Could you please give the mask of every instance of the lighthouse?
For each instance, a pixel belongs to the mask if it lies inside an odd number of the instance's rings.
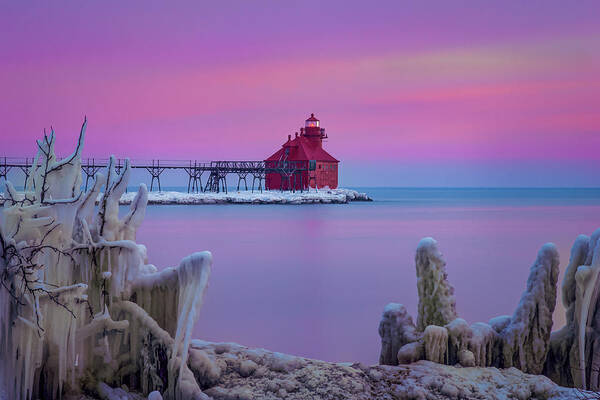
[[[338,167],[339,161],[323,149],[323,140],[329,138],[321,126],[320,121],[312,114],[305,121],[304,127],[300,128],[300,133],[296,132],[294,136],[288,135],[287,140],[279,150],[265,160],[265,164],[269,171],[265,177],[265,187],[269,189],[298,190],[310,188],[327,188],[335,189],[338,185]],[[281,167],[281,171],[276,171],[277,167]],[[292,173],[294,179],[290,178]]]

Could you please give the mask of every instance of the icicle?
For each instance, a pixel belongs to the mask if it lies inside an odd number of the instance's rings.
[[[447,329],[443,327],[432,325],[425,327],[424,336],[425,356],[427,360],[439,363],[445,363],[447,359],[448,335]]]
[[[178,385],[180,386],[184,377],[183,370],[187,363],[189,345],[191,338],[191,331],[194,324],[197,319],[203,300],[204,293],[207,286],[211,270],[212,260],[212,255],[208,252],[203,252],[199,253],[195,253],[183,259],[178,268],[179,290],[178,325],[169,363],[170,369],[169,375],[177,380]],[[174,381],[170,378],[170,383]]]

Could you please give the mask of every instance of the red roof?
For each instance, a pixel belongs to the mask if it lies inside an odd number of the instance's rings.
[[[328,162],[340,162],[322,148],[320,142],[315,141],[303,136],[299,136],[287,142],[278,151],[264,161],[277,161],[283,159],[284,157],[285,148],[291,148],[287,159],[291,161],[299,161],[312,160]]]

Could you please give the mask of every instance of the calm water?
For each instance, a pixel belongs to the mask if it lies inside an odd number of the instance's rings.
[[[233,341],[246,345],[332,361],[358,361],[373,363],[377,362],[380,343],[377,328],[383,307],[389,302],[404,303],[415,319],[417,301],[414,254],[418,241],[427,235],[436,238],[446,259],[450,282],[455,285],[458,313],[469,322],[486,321],[495,316],[512,313],[525,286],[529,269],[541,245],[549,241],[557,244],[561,255],[561,271],[566,267],[572,242],[579,233],[591,234],[600,224],[600,189],[375,189],[363,189],[377,201],[344,205],[307,205],[303,206],[247,205],[149,206],[145,221],[138,233],[138,242],[147,245],[150,262],[161,268],[178,264],[181,258],[194,251],[210,250],[214,257],[214,268],[204,306],[194,333],[196,338],[217,341]],[[557,307],[555,328],[562,325],[564,320],[562,308]]]

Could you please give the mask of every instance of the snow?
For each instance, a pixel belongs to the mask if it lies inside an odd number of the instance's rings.
[[[153,205],[164,205],[175,204],[190,205],[213,204],[287,204],[291,205],[306,204],[344,204],[355,201],[373,201],[367,194],[355,190],[342,188],[334,189],[320,189],[301,192],[273,191],[254,192],[250,191],[239,191],[226,193],[220,192],[187,193],[174,191],[148,192],[144,184],[140,192],[129,192],[121,194],[119,205],[127,205],[142,201],[147,195],[147,203]],[[96,191],[96,202],[102,202],[102,194]],[[0,206],[9,197],[0,194]],[[24,194],[15,192],[14,197],[22,198]]]
[[[491,318],[488,323],[495,331],[499,333],[507,327],[511,320],[511,316],[507,315],[501,315],[503,316],[499,316]]]
[[[275,362],[283,356],[263,349],[252,349],[233,343],[215,343],[193,340],[190,352],[200,352],[220,368],[204,392],[215,400],[236,399],[259,399],[274,400],[283,398],[292,400],[319,399],[354,399],[358,400],[377,399],[391,400],[396,399],[521,399],[526,400],[532,398],[554,400],[563,400],[577,398],[579,392],[558,386],[545,377],[525,374],[514,368],[503,369],[474,367],[466,368],[442,365],[428,361],[419,361],[409,365],[387,366],[369,366],[359,363],[332,363],[291,356],[286,356],[293,361],[294,368],[281,369]],[[192,367],[196,375],[200,375],[199,371]]]
[[[170,191],[162,192],[148,192],[148,204],[221,204],[225,203],[230,204],[308,204],[331,203],[347,203],[351,201],[370,201],[370,198],[364,193],[359,193],[353,189],[324,189],[299,192],[266,191],[260,192],[242,191],[226,193],[221,192],[219,193],[210,192],[198,193],[186,193]],[[121,204],[131,204],[137,193],[125,193],[121,198]]]

